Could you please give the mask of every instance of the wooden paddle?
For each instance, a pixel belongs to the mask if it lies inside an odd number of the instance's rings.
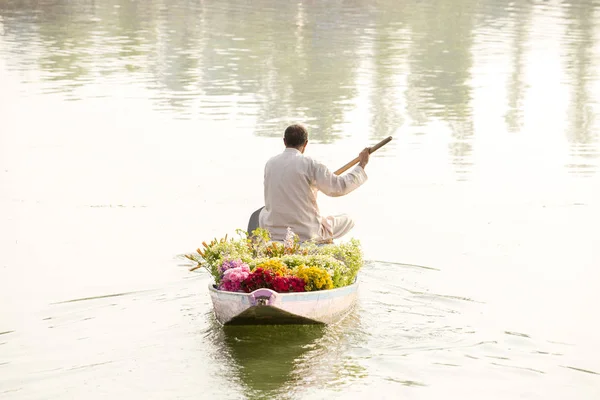
[[[339,175],[346,171],[350,168],[357,164],[361,160],[357,157],[339,169],[334,172],[335,175]],[[385,139],[384,139],[375,145],[369,148],[369,153],[371,154],[392,140],[392,136],[390,136]]]

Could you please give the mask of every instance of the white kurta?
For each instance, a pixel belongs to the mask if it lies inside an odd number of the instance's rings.
[[[345,215],[321,217],[317,203],[317,196],[318,190],[331,197],[346,195],[360,186],[368,179],[363,167],[357,165],[341,176],[334,175],[325,165],[316,161],[293,148],[287,148],[280,154],[273,157],[266,163],[264,177],[264,193],[265,207],[259,215],[259,227],[269,230],[272,239],[280,241],[284,239],[289,227],[304,241],[313,239],[319,241],[325,241],[339,237],[348,232],[354,225],[351,219]]]

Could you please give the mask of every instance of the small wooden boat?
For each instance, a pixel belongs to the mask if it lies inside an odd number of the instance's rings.
[[[338,288],[318,291],[304,292],[279,293],[270,289],[262,288],[249,293],[242,293],[218,290],[213,284],[209,284],[209,291],[217,320],[224,325],[287,324],[332,324],[338,322],[350,312],[356,302],[358,291],[358,280],[352,284]],[[248,235],[259,227],[259,215],[264,207],[261,207],[251,214],[247,229]],[[342,173],[360,161],[358,157],[333,173],[337,175]],[[369,152],[373,152],[393,139],[390,136],[369,149]]]
[[[344,287],[327,290],[304,292],[278,293],[270,289],[258,289],[251,293],[244,293],[224,291],[216,289],[214,285],[209,285],[209,291],[217,320],[224,325],[251,325],[310,324],[332,324],[338,322],[348,314],[355,304],[358,292],[358,280],[352,284]]]

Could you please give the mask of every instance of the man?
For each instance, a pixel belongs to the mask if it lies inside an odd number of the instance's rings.
[[[363,184],[368,179],[364,170],[369,160],[369,149],[364,149],[359,155],[359,163],[345,174],[340,176],[334,175],[325,165],[314,160],[304,154],[308,141],[308,132],[304,126],[297,124],[287,127],[284,134],[285,150],[280,154],[271,158],[265,165],[264,180],[264,194],[265,206],[259,214],[259,226],[266,229],[270,232],[272,240],[280,241],[284,240],[289,226],[298,235],[301,241],[314,240],[318,242],[329,242],[349,232],[355,223],[346,215],[330,216],[321,216],[317,202],[318,190],[329,196],[342,196],[351,192]]]

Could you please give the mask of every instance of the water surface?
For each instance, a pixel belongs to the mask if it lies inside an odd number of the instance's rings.
[[[600,9],[595,1],[421,1],[199,1],[34,1],[0,0],[0,394],[3,399],[74,398],[347,398],[352,395],[382,398],[591,399],[600,398],[600,345],[596,307],[600,302],[600,177]],[[343,198],[320,198],[323,211],[352,213],[358,223],[351,235],[361,240],[367,261],[361,275],[360,299],[356,309],[339,325],[324,327],[222,327],[215,321],[207,290],[210,278],[203,270],[192,274],[181,255],[212,239],[246,226],[249,214],[261,205],[263,162],[282,150],[282,132],[291,122],[303,122],[311,129],[307,153],[336,169],[357,155],[360,149],[392,134],[394,140],[371,157],[366,186]]]

